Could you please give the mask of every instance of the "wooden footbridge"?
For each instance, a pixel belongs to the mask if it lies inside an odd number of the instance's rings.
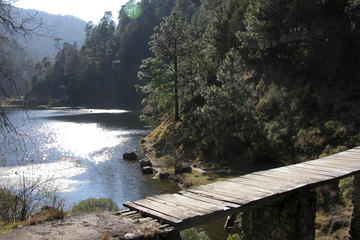
[[[249,239],[314,239],[315,226],[314,228],[316,196],[313,188],[335,182],[343,178],[355,175],[353,196],[354,208],[353,218],[359,218],[360,211],[357,204],[360,200],[360,176],[360,146],[350,150],[312,161],[297,164],[248,174],[235,178],[189,189],[173,194],[156,195],[137,201],[124,203],[124,206],[132,210],[159,220],[170,225],[179,230],[199,225],[223,217],[229,216],[243,212],[253,212],[249,214],[244,214],[247,218],[248,229],[254,237]],[[290,226],[272,226],[271,233],[257,233],[261,225],[260,220],[268,225],[282,225],[283,222]],[[358,223],[352,219],[352,235],[356,235],[360,230]],[[255,220],[255,216],[262,219]],[[275,221],[276,216],[281,219]],[[259,212],[253,209],[260,209]],[[360,239],[353,236],[353,239]]]

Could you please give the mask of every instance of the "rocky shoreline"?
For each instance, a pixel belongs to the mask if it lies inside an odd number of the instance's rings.
[[[138,213],[128,210],[122,210],[124,211],[114,212],[95,213],[71,215],[67,216],[60,220],[48,221],[40,224],[29,226],[21,226],[9,232],[0,235],[0,240],[6,240],[11,239],[15,240],[32,239],[37,239],[60,240],[64,239],[71,240],[113,240],[118,239],[122,240],[155,239],[168,239],[168,236],[175,230],[170,225],[160,223],[156,220],[148,217],[143,217]]]
[[[179,189],[185,189],[191,187],[209,183],[226,178],[228,178],[243,174],[243,172],[227,168],[217,169],[219,168],[204,168],[198,163],[186,163],[182,162],[176,163],[175,158],[169,153],[157,151],[153,145],[155,144],[150,142],[145,138],[141,138],[140,141],[140,153],[136,154],[135,152],[124,153],[123,159],[127,161],[138,161],[141,170],[143,174],[154,174],[153,178],[159,179],[163,181],[169,181],[178,185]]]

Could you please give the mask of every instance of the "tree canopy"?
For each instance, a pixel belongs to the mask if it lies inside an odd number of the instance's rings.
[[[173,122],[167,136],[177,139],[174,153],[180,158],[199,158],[204,161],[213,161],[237,166],[296,162],[360,144],[359,126],[359,74],[357,70],[359,59],[359,26],[358,1],[326,0],[254,0],[250,1],[224,0],[143,0],[137,3],[133,1],[121,8],[117,24],[107,12],[98,25],[88,24],[85,29],[86,35],[85,43],[79,50],[76,44],[65,43],[53,62],[47,58],[37,64],[34,75],[32,92],[33,96],[59,98],[70,104],[90,103],[137,102],[143,99],[144,110],[142,118],[155,126],[163,122]],[[135,84],[141,94],[135,94]],[[129,16],[129,12],[136,14]]]

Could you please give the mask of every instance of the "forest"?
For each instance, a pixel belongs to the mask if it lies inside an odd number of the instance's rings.
[[[6,29],[6,21],[2,20],[0,28],[1,32],[0,41],[0,52],[1,50],[0,65],[1,70],[0,79],[0,100],[5,97],[10,97],[12,98],[22,96],[29,90],[29,86],[32,76],[35,71],[35,64],[44,57],[48,57],[53,58],[57,53],[58,49],[56,42],[61,43],[62,41],[71,42],[76,42],[82,45],[85,38],[85,33],[83,30],[87,23],[73,16],[67,16],[55,15],[33,10],[26,10],[14,7],[10,4],[1,3],[1,15],[11,14],[10,18],[15,29]]]
[[[29,99],[61,99],[61,103],[74,105],[85,104],[121,104],[126,107],[139,106],[141,100],[143,110],[142,119],[153,126],[158,135],[155,146],[161,151],[172,152],[178,159],[211,162],[240,168],[272,164],[279,165],[299,162],[349,148],[360,144],[360,89],[358,67],[359,59],[360,2],[355,0],[250,0],[159,0],[155,1],[143,0],[137,3],[131,0],[120,11],[118,22],[114,22],[110,12],[106,12],[98,25],[88,23],[85,29],[86,38],[83,46],[65,42],[53,61],[46,57],[36,65]],[[136,13],[129,16],[129,7]]]
[[[139,107],[142,96],[136,93],[134,85],[141,83],[137,78],[137,72],[142,59],[150,56],[148,41],[153,32],[153,28],[160,23],[161,19],[168,14],[173,6],[173,1],[142,1],[137,4],[131,0],[128,5],[124,5],[120,11],[118,24],[114,22],[111,12],[106,12],[97,26],[90,21],[85,28],[85,41],[82,46],[75,43],[64,42],[63,46],[57,54],[54,61],[49,58],[42,59],[35,67],[35,73],[32,79],[32,89],[30,93],[30,99],[40,101],[51,99],[61,99],[63,103],[73,105],[88,105],[92,104],[107,105],[119,105],[127,107]],[[141,9],[141,15],[137,16],[127,14],[132,9]]]

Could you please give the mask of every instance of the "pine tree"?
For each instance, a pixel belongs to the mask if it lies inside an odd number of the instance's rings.
[[[174,117],[177,122],[180,118],[179,108],[180,102],[180,96],[179,92],[184,85],[184,81],[186,81],[186,74],[192,63],[192,57],[194,53],[194,41],[192,35],[192,31],[191,27],[180,10],[174,9],[171,13],[169,17],[165,17],[163,22],[159,26],[155,28],[155,34],[152,35],[150,43],[151,50],[155,56],[154,58],[144,61],[141,69],[147,69],[151,71],[153,76],[160,70],[152,67],[152,66],[157,65],[165,77],[166,74],[166,79],[162,79],[163,83],[160,87],[167,91],[166,89],[172,89],[172,93],[174,110]],[[140,72],[139,77],[144,76],[144,73]]]

